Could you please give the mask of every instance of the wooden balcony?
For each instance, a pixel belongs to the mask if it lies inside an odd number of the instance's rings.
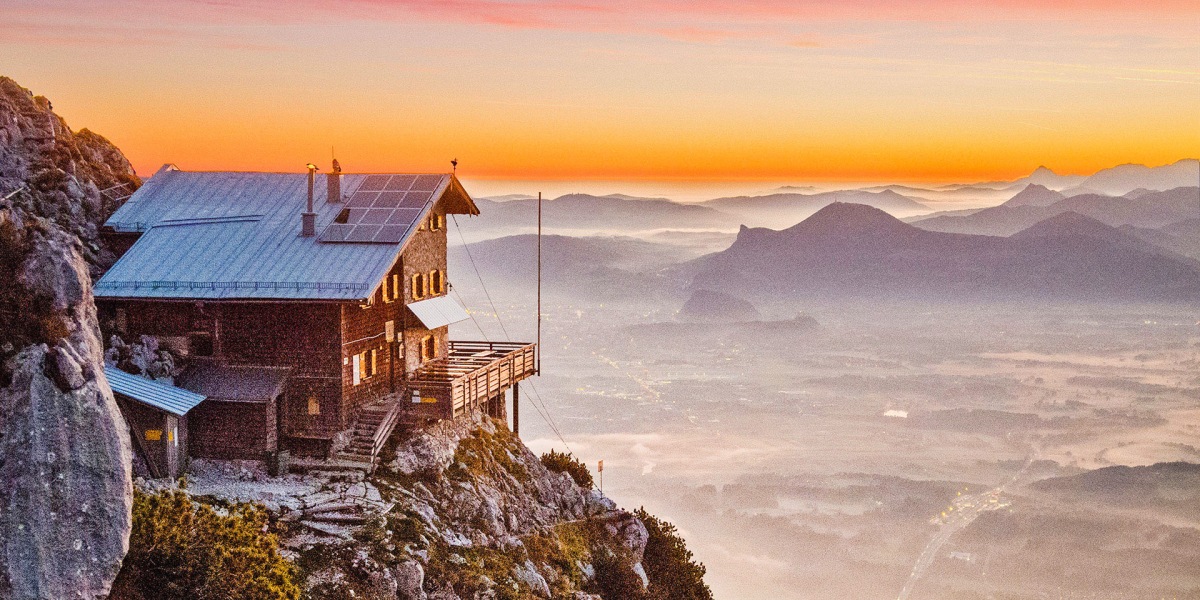
[[[411,375],[407,385],[413,393],[413,402],[430,402],[441,404],[438,412],[447,417],[456,417],[473,410],[483,410],[490,400],[501,396],[516,383],[536,374],[536,344],[515,342],[490,342],[450,341],[448,357],[427,363]]]

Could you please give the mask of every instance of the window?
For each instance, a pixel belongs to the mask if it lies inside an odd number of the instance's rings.
[[[419,300],[426,297],[425,296],[428,284],[425,280],[425,275],[420,272],[414,272],[413,277],[413,300]]]
[[[444,228],[445,224],[444,216],[435,213],[430,215],[429,220],[429,229],[432,231],[436,231],[440,230]]]
[[[401,299],[403,296],[403,289],[401,280],[401,276],[398,274],[391,274],[392,283],[392,287],[393,295],[394,299]]]
[[[311,416],[316,416],[320,414],[320,404],[318,398],[314,395],[312,395],[307,398],[307,414]]]
[[[442,272],[438,270],[430,271],[429,277],[430,283],[429,285],[431,293],[436,294],[444,293],[444,282]]]
[[[435,336],[429,335],[422,339],[421,348],[421,357],[422,361],[427,361],[436,358],[436,351],[437,349]]]
[[[369,352],[369,367],[367,376],[368,378],[373,377],[378,374],[378,354],[377,349],[371,349]]]

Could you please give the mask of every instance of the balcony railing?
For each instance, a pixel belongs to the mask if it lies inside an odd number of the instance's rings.
[[[413,373],[409,381],[409,387],[426,395],[440,396],[439,400],[449,401],[451,416],[458,416],[473,410],[480,410],[489,400],[502,394],[516,383],[536,374],[536,344],[513,342],[491,342],[451,341],[449,345],[449,355],[445,358],[429,362]]]

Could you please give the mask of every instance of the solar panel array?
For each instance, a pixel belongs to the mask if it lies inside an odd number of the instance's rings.
[[[442,182],[444,175],[390,175],[369,175],[346,202],[346,218],[344,223],[336,222],[327,226],[318,239],[323,242],[368,243],[383,243],[394,244],[402,241],[406,232],[419,217],[423,209]]]

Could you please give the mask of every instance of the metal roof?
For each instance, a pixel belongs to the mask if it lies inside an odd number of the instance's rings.
[[[114,392],[133,399],[147,405],[181,417],[205,399],[205,395],[121,371],[114,366],[105,365],[104,372],[110,386]]]
[[[211,400],[245,402],[266,402],[274,399],[283,393],[290,368],[243,366],[226,365],[217,363],[197,361],[178,378],[179,386],[204,395]]]
[[[449,190],[466,201],[465,213],[479,212],[453,175],[391,175],[341,174],[341,190],[347,202],[328,202],[325,176],[319,175],[313,192],[318,236],[300,237],[301,215],[307,202],[307,173],[187,172],[168,166],[159,171],[104,223],[116,232],[142,233],[139,239],[95,285],[96,298],[361,300],[368,298],[391,268],[422,219]]]
[[[448,296],[441,296],[409,304],[408,307],[428,329],[433,329],[468,319],[469,315],[464,308],[453,299]]]

